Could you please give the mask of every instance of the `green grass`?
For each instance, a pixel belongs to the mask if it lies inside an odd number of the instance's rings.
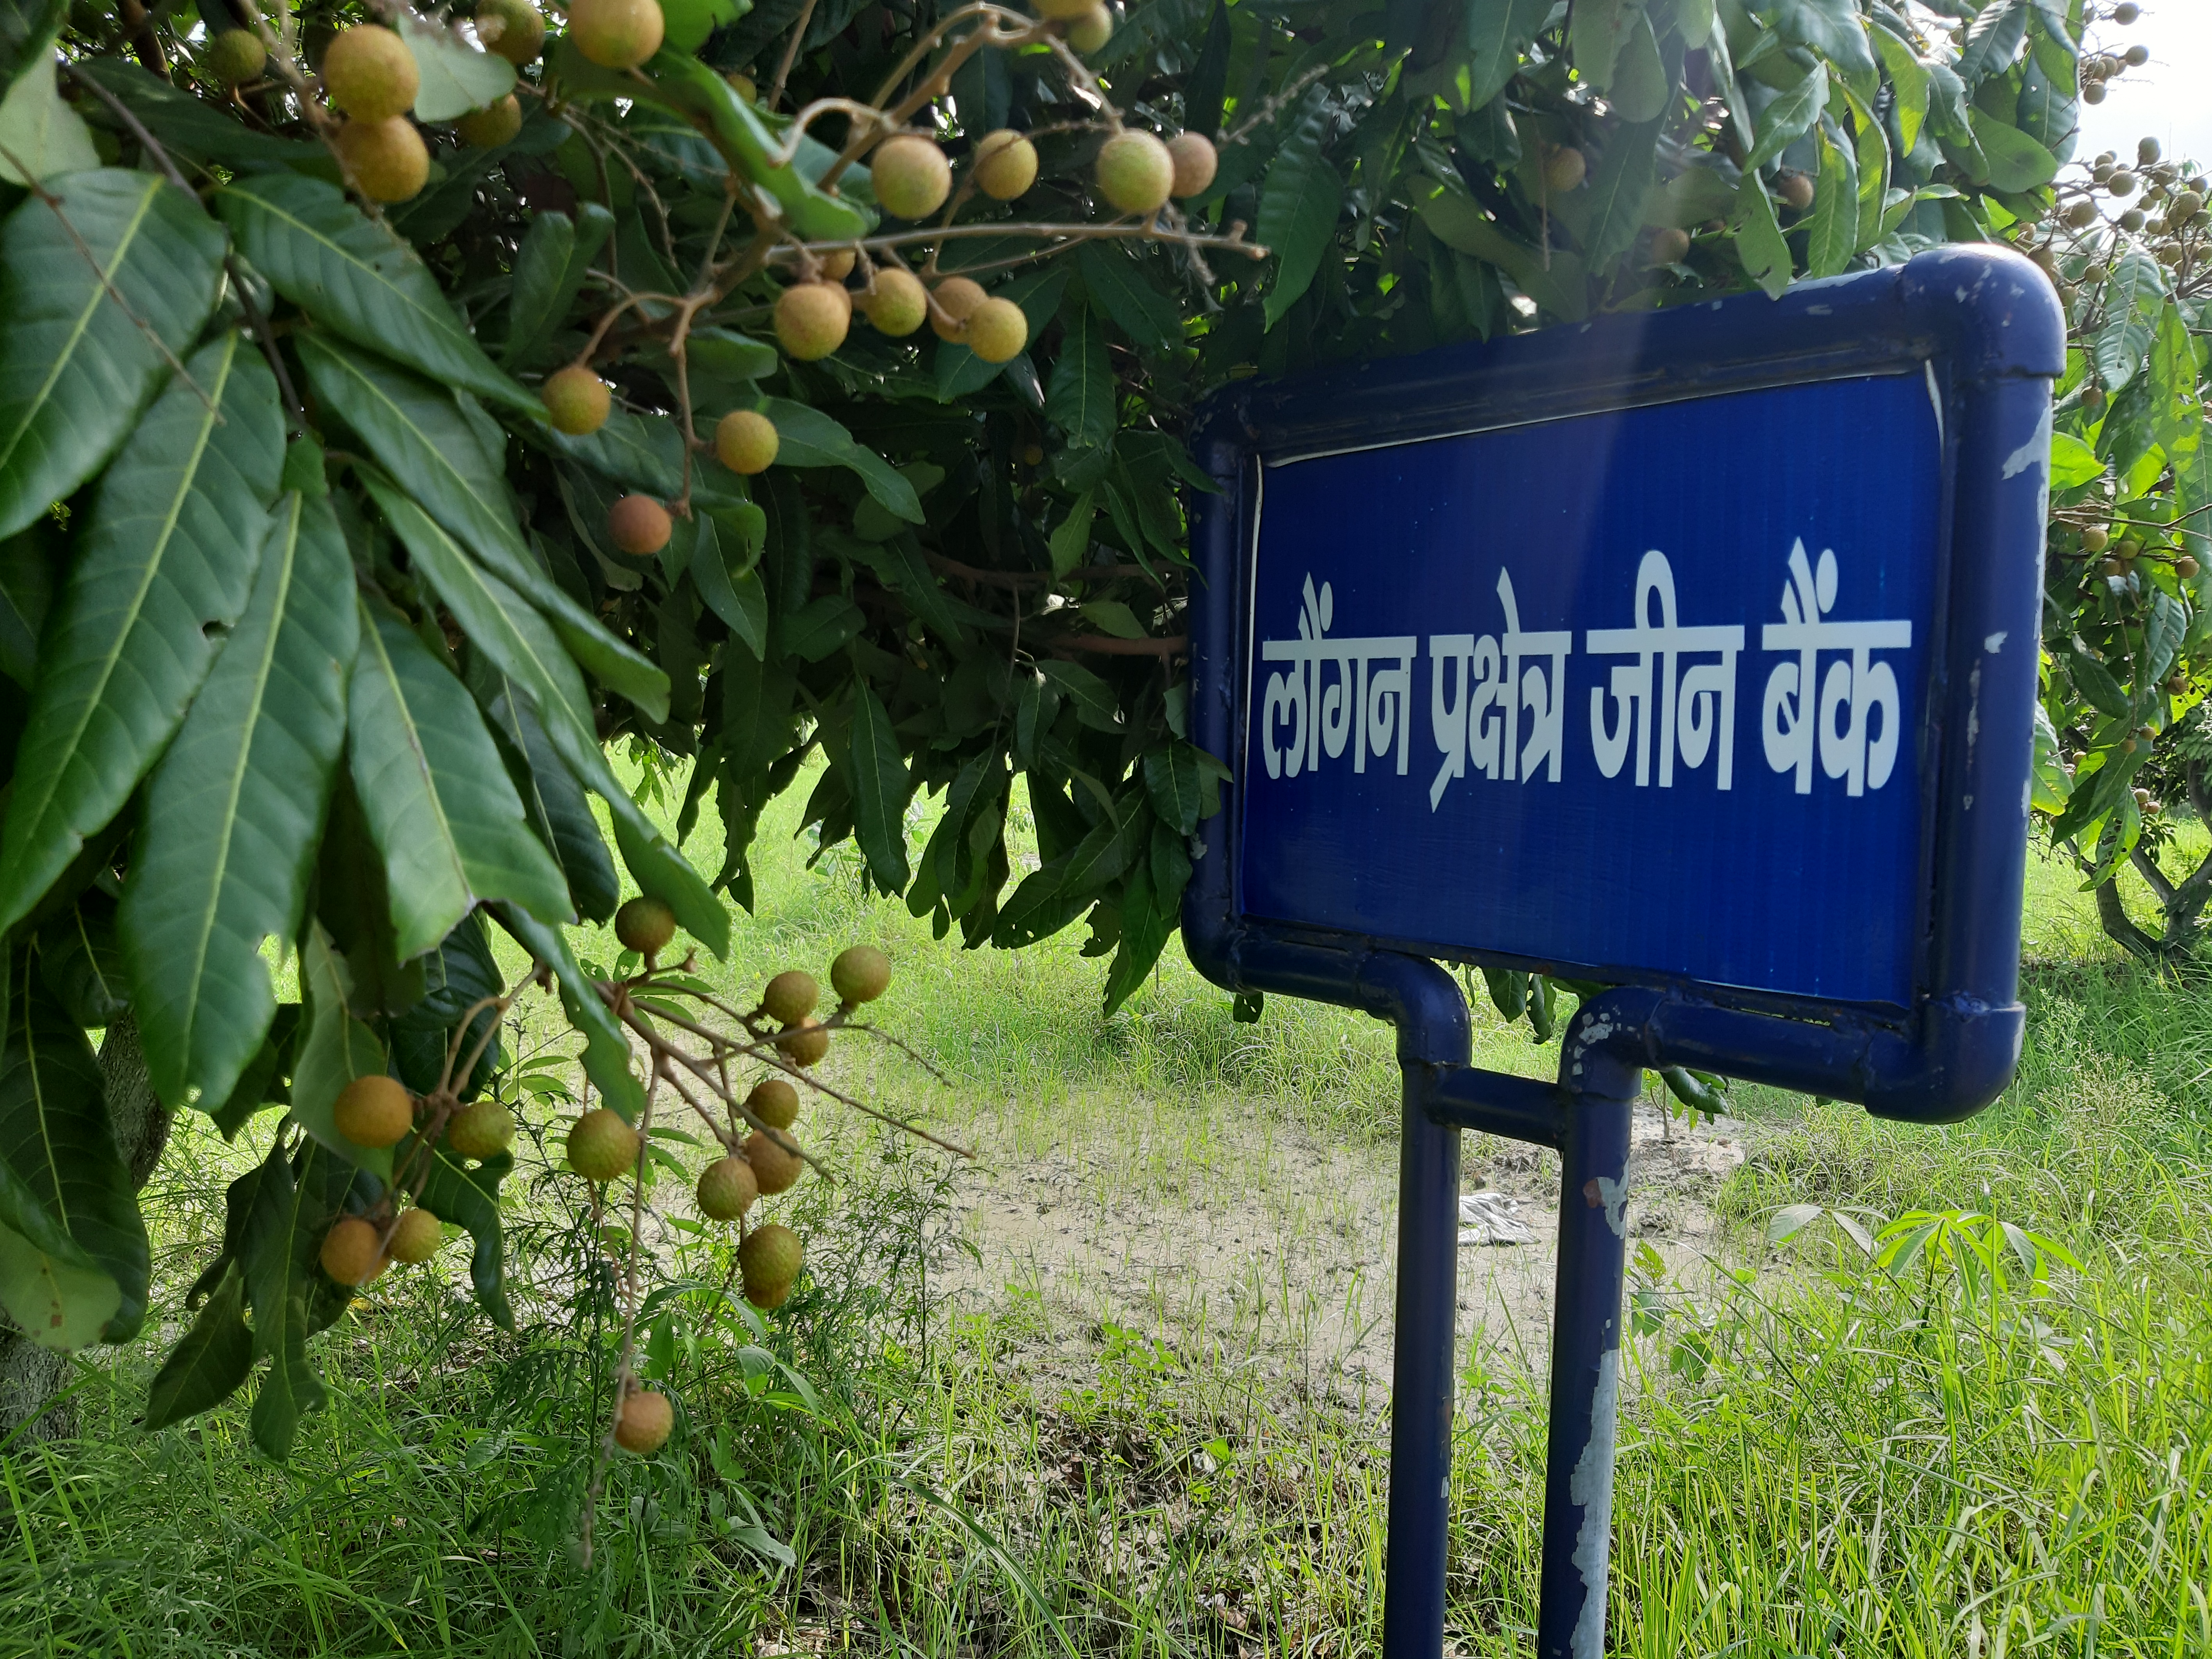
[[[540,1121],[514,1191],[520,1329],[493,1333],[465,1299],[459,1262],[385,1280],[316,1350],[334,1397],[283,1468],[250,1453],[240,1404],[151,1436],[135,1426],[158,1345],[83,1357],[78,1438],[0,1452],[0,1650],[47,1654],[690,1654],[784,1647],[892,1654],[1363,1654],[1378,1640],[1387,1419],[1280,1363],[1258,1317],[1185,1306],[1117,1323],[1028,1282],[948,1304],[942,1277],[956,1248],[944,1158],[868,1123],[809,1109],[811,1138],[842,1173],[774,1201],[809,1237],[810,1278],[782,1315],[750,1324],[719,1294],[730,1265],[720,1236],[678,1228],[663,1236],[647,1354],[681,1408],[670,1452],[613,1470],[583,1565],[578,1518],[613,1344],[612,1307],[573,1183],[551,1171]],[[1677,1277],[1641,1250],[1632,1285],[1635,1374],[1621,1429],[1611,1646],[1635,1655],[2212,1654],[2212,1006],[2118,959],[2067,872],[2039,864],[2030,879],[2029,1044],[2018,1083],[1989,1114],[1942,1131],[1881,1126],[1853,1109],[1745,1090],[1753,1155],[1719,1194],[1728,1243],[1714,1268]],[[1102,969],[1074,936],[1018,953],[967,952],[862,891],[848,854],[807,869],[787,811],[764,833],[760,910],[711,977],[744,998],[770,972],[872,938],[899,964],[884,1021],[938,1064],[944,1085],[887,1047],[842,1038],[830,1073],[866,1098],[1014,1162],[1079,1147],[1097,1179],[1155,1194],[1160,1225],[1265,1170],[1279,1143],[1394,1152],[1397,1088],[1388,1031],[1370,1020],[1276,999],[1248,1026],[1176,956],[1122,1014],[1098,1017]],[[1466,1358],[1455,1476],[1452,1637],[1469,1654],[1528,1652],[1543,1443],[1542,1376],[1489,1349]],[[1770,1247],[1766,1218],[1788,1204],[1819,1204],[1868,1223],[1917,1210],[1984,1212],[2057,1239],[2081,1267],[1984,1297],[1948,1272],[1880,1272],[1832,1220]],[[229,1146],[193,1119],[148,1195],[165,1319],[219,1231],[222,1185],[267,1142],[272,1115]],[[1479,1060],[1540,1073],[1557,1055],[1479,1016]],[[558,1035],[534,1000],[522,1010],[526,1044]],[[690,848],[710,868],[720,850],[710,819]]]

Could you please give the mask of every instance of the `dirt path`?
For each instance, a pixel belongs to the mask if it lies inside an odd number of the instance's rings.
[[[1389,1386],[1395,1248],[1396,1179],[1395,1149],[1356,1152],[1322,1141],[1281,1117],[1228,1121],[1224,1106],[1204,1126],[1146,1101],[1131,1101],[1103,1120],[1095,1101],[1048,1136],[1034,1114],[1013,1107],[979,1112],[970,1130],[981,1154],[956,1194],[957,1226],[976,1259],[955,1258],[943,1286],[957,1304],[979,1310],[1012,1297],[1048,1313],[1048,1342],[1073,1365],[1115,1340],[1153,1339],[1187,1356],[1212,1346],[1218,1359],[1263,1364],[1307,1393],[1357,1407],[1380,1406]],[[1556,1237],[1558,1158],[1549,1152],[1469,1134],[1465,1142],[1462,1193],[1495,1192],[1532,1236],[1525,1244],[1462,1244],[1460,1285],[1461,1366],[1540,1364],[1547,1348]],[[1733,1127],[1662,1129],[1660,1112],[1648,1103],[1637,1110],[1632,1154],[1632,1239],[1655,1246],[1671,1273],[1696,1280],[1717,1241],[1711,1198],[1745,1153]]]

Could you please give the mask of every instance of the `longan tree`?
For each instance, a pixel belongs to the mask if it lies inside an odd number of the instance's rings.
[[[757,1208],[805,1168],[799,1102],[831,1093],[815,1067],[889,983],[872,954],[769,984],[756,1006],[722,1001],[675,942],[723,955],[766,805],[800,784],[818,846],[855,845],[866,884],[969,945],[1023,946],[1083,921],[1110,1012],[1140,986],[1174,931],[1192,850],[1225,772],[1185,741],[1183,492],[1208,487],[1178,439],[1195,400],[1224,381],[1823,276],[2036,222],[2069,145],[2081,0],[1150,0],[1134,8],[822,0],[478,0],[471,15],[356,3],[43,4],[0,11],[0,167],[12,181],[0,227],[0,1307],[47,1348],[129,1339],[153,1294],[132,1180],[168,1110],[200,1110],[231,1135],[265,1109],[283,1114],[266,1160],[231,1190],[228,1229],[148,1406],[158,1426],[252,1385],[256,1441],[282,1456],[320,1391],[308,1346],[372,1277],[464,1227],[483,1310],[507,1320],[501,1189],[512,1164],[500,1020],[520,995],[557,997],[593,1104],[566,1128],[568,1164],[596,1206],[644,1203],[644,1131],[676,1113],[720,1143],[696,1207],[745,1227],[737,1267],[756,1305],[772,1310],[802,1270],[800,1241]],[[607,1443],[651,1451],[673,1414],[626,1373]],[[587,972],[563,928],[611,920],[635,970]],[[122,1144],[120,1079],[142,1060],[155,1129]],[[720,867],[695,869],[681,847],[711,799],[725,834]],[[1018,878],[1007,835],[1019,799],[1038,858]],[[680,778],[672,841],[640,804]],[[300,1000],[280,1004],[270,957],[294,964]],[[493,929],[532,964],[503,983]],[[1548,1009],[1543,984],[1499,993]]]

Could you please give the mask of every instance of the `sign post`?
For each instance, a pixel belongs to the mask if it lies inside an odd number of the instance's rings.
[[[1555,1147],[1563,1166],[1538,1653],[1592,1659],[1603,1651],[1632,1110],[1647,1067],[1678,1065],[1862,1103],[1881,1116],[1942,1123],[1980,1110],[2011,1079],[2024,1027],[2015,986],[2038,665],[2051,382],[2063,370],[2064,323],[2045,278],[2011,252],[1965,246],[1767,298],[1753,295],[1231,389],[1208,405],[1192,448],[1220,490],[1194,503],[1193,739],[1230,767],[1223,813],[1203,824],[1183,919],[1191,958],[1217,984],[1359,1007],[1395,1024],[1404,1103],[1384,1655],[1433,1659],[1443,1643],[1461,1131],[1474,1128]],[[1557,1085],[1474,1069],[1468,1006],[1442,961],[1545,973],[1615,987],[1583,1003],[1564,1036]]]

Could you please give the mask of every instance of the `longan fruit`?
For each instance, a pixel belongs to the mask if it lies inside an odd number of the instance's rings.
[[[380,1247],[379,1229],[362,1216],[345,1216],[334,1224],[326,1233],[319,1250],[319,1261],[324,1272],[337,1284],[358,1287],[374,1280],[389,1265],[390,1259]]]
[[[672,520],[661,503],[647,495],[635,494],[623,496],[611,507],[606,520],[609,538],[619,550],[635,558],[657,555],[667,544],[672,534]]]
[[[592,1182],[602,1182],[617,1178],[636,1166],[641,1139],[633,1127],[610,1108],[595,1108],[581,1115],[568,1133],[565,1147],[568,1162],[574,1170]]]
[[[980,285],[969,278],[956,276],[941,281],[933,291],[929,319],[931,327],[941,340],[957,341],[964,339],[966,319],[988,297]]]
[[[864,945],[848,947],[832,962],[831,985],[842,1003],[859,1006],[878,999],[887,990],[892,971],[889,957],[881,950]]]
[[[448,1118],[446,1134],[449,1148],[459,1156],[480,1160],[493,1158],[506,1151],[512,1143],[516,1126],[511,1111],[499,1101],[487,1097],[463,1105]]]
[[[404,1212],[394,1224],[386,1248],[392,1260],[409,1264],[418,1264],[429,1260],[443,1247],[444,1238],[441,1219],[427,1209],[417,1206]]]
[[[568,9],[568,36],[588,60],[603,67],[620,70],[634,68],[647,62],[660,47],[665,33],[665,16],[657,0],[571,0]]]
[[[788,1189],[798,1181],[805,1168],[803,1158],[779,1144],[766,1133],[757,1129],[748,1137],[744,1151],[745,1158],[751,1167],[760,1194],[771,1197]]]
[[[519,133],[523,121],[518,100],[511,93],[492,104],[462,116],[456,123],[456,131],[465,143],[479,148],[496,148],[511,142]]]
[[[755,410],[734,410],[724,416],[717,424],[714,443],[717,458],[732,471],[745,477],[763,472],[773,464],[780,448],[780,434],[771,418]]]
[[[665,900],[647,894],[628,900],[617,911],[614,923],[617,937],[625,948],[649,958],[654,957],[672,941],[678,927],[673,910]]]
[[[781,1078],[771,1078],[763,1081],[750,1092],[744,1103],[746,1109],[753,1116],[774,1128],[788,1130],[795,1121],[800,1106],[798,1092],[790,1083]]]
[[[1001,201],[1012,200],[1027,191],[1036,179],[1039,161],[1033,143],[1018,132],[1003,129],[987,133],[976,145],[974,174],[977,186],[988,197]]]
[[[619,1411],[615,1432],[616,1442],[622,1449],[639,1456],[651,1456],[665,1444],[672,1429],[673,1407],[665,1396],[653,1390],[639,1389],[627,1395]]]
[[[1200,195],[1211,185],[1217,173],[1218,160],[1215,145],[1203,135],[1185,131],[1169,141],[1167,146],[1173,166],[1171,196],[1181,200]]]
[[[570,364],[548,376],[540,391],[553,428],[567,435],[587,436],[603,426],[611,409],[611,387],[587,368],[578,364]]]
[[[842,285],[820,282],[802,282],[785,290],[778,301],[774,318],[776,336],[788,355],[804,362],[828,357],[843,343],[850,325],[851,297]]]
[[[763,1310],[774,1310],[787,1300],[803,1266],[804,1248],[797,1235],[786,1226],[773,1223],[754,1230],[738,1248],[738,1262],[746,1299]]]
[[[932,140],[918,133],[901,132],[878,144],[871,161],[871,178],[878,204],[893,217],[912,221],[923,219],[939,210],[950,195],[951,182],[950,164],[942,149]]]
[[[874,328],[890,337],[902,337],[916,331],[929,317],[927,290],[913,273],[896,266],[878,266],[874,273],[872,291],[858,295],[857,301]]]
[[[1127,129],[1110,137],[1100,149],[1094,171],[1100,191],[1115,208],[1124,214],[1152,214],[1169,201],[1175,177],[1174,161],[1166,146],[1150,133]]]
[[[477,37],[487,50],[520,67],[536,60],[542,52],[546,32],[544,18],[527,0],[478,0],[474,16]]]
[[[207,45],[203,61],[208,74],[220,85],[229,87],[253,81],[264,72],[267,59],[266,46],[256,33],[248,29],[236,28],[222,30]]]
[[[757,1198],[759,1191],[754,1167],[743,1157],[732,1155],[723,1158],[708,1165],[697,1183],[696,1200],[701,1212],[712,1219],[725,1221],[738,1218]]]
[[[340,1091],[333,1105],[333,1118],[339,1133],[356,1145],[370,1150],[392,1146],[405,1136],[413,1126],[413,1099],[404,1085],[386,1074],[369,1074],[354,1079]]]
[[[819,1020],[810,1016],[786,1024],[775,1041],[778,1052],[792,1063],[802,1067],[811,1067],[827,1055],[830,1042],[830,1033]]]
[[[781,1025],[789,1025],[807,1016],[819,1005],[820,993],[818,984],[812,975],[799,969],[787,969],[772,977],[764,988],[761,1006],[769,1017]]]
[[[404,115],[380,119],[352,118],[340,129],[336,143],[338,153],[362,194],[380,204],[395,204],[410,199],[421,191],[428,179],[429,157],[420,134]]]
[[[412,52],[397,32],[380,25],[363,22],[340,31],[322,58],[319,72],[331,105],[356,121],[374,123],[399,116],[411,109],[419,90],[419,71]]]
[[[976,356],[989,363],[1005,363],[1019,354],[1027,342],[1028,326],[1025,314],[1015,302],[996,296],[985,299],[967,318],[966,343]]]

